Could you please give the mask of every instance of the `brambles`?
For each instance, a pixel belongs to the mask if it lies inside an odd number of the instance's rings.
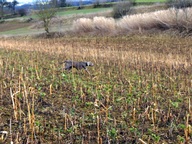
[[[114,5],[112,13],[112,16],[115,18],[120,18],[131,13],[131,9],[133,5],[134,7],[134,1],[121,1],[119,2],[115,5]]]
[[[190,7],[192,6],[192,2],[189,0],[168,0],[167,3],[168,6],[170,7],[179,8],[177,9],[181,8],[185,8]]]
[[[18,10],[18,13],[21,17],[27,15],[27,11],[23,8],[22,8]]]
[[[0,56],[2,62],[0,72],[0,112],[1,116],[0,118],[2,131],[9,131],[6,143],[11,142],[10,133],[10,126],[12,131],[12,141],[38,143],[61,143],[64,141],[67,143],[134,143],[175,143],[186,142],[190,143],[191,137],[191,111],[191,100],[192,58],[191,43],[190,38],[171,37],[163,35],[152,36],[142,35],[144,36],[132,35],[132,37],[84,37],[80,38],[74,37],[57,38],[49,39],[17,39],[0,39]],[[71,73],[62,70],[63,66],[59,63],[67,59],[71,59],[75,61],[92,61],[95,65],[89,69],[93,76],[87,76],[86,72],[73,69]]]

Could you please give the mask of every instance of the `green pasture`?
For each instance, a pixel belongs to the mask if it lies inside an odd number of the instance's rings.
[[[0,34],[9,34],[7,35],[11,34],[14,34],[27,33],[29,29],[26,27],[22,28],[21,28],[13,30],[2,32],[0,32]]]
[[[166,0],[136,0],[136,3],[159,3],[166,2]]]
[[[70,15],[79,14],[84,14],[95,13],[102,12],[110,10],[112,10],[112,8],[93,8],[89,9],[84,9],[76,10],[78,9],[74,10],[70,10],[64,11],[66,10],[58,12],[57,15],[60,16]]]

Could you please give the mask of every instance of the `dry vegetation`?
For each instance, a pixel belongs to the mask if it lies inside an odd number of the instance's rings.
[[[48,39],[23,37],[19,38],[0,38],[0,45],[0,143],[93,143],[140,143],[144,144],[149,143],[184,143],[188,144],[192,143],[192,106],[191,102],[192,94],[192,42],[190,37],[183,38],[175,36],[173,37],[161,34],[155,35],[144,34],[124,36],[108,37],[103,35],[118,35],[120,33],[126,34],[136,30],[142,33],[146,30],[155,29],[175,29],[189,33],[191,32],[192,12],[192,8],[182,10],[171,9],[126,16],[118,20],[111,18],[90,14],[85,17],[80,15],[74,17],[54,18],[52,25],[58,25],[60,28],[62,24],[67,22],[68,29],[74,19],[78,19],[73,24],[73,29],[76,35],[84,33],[93,35],[98,34],[104,37],[72,37],[68,36],[64,37]],[[63,62],[65,59],[92,61],[95,66],[88,68],[92,75],[88,75],[85,71],[77,71],[67,72],[63,70]],[[33,28],[42,28],[41,23],[30,27]]]
[[[163,30],[170,29],[179,30],[177,31],[182,32],[191,33],[192,27],[192,8],[181,9],[171,8],[169,9],[143,13],[128,15],[120,19],[115,21],[115,20],[111,18],[98,17],[92,18],[94,19],[86,18],[82,18],[75,21],[74,20],[73,26],[73,30],[76,32],[81,32],[79,33],[85,32],[85,33],[89,32],[100,33],[101,31],[104,33],[113,34],[126,33],[135,31],[139,31],[140,32],[144,30],[159,29]],[[97,19],[97,21],[94,20]]]
[[[155,35],[134,35],[127,37],[84,37],[80,38],[74,37],[57,38],[49,39],[16,39],[12,38],[0,40],[0,119],[0,131],[5,131],[9,134],[0,138],[1,142],[8,143],[12,141],[15,143],[144,143],[192,143],[192,107],[191,103],[192,91],[192,51],[191,47],[192,43],[191,38],[187,38],[171,37],[163,35],[153,36]],[[60,63],[67,59],[82,60],[87,60],[92,61],[95,65],[89,69],[93,76],[88,75],[83,71],[76,71],[74,70],[70,73],[62,70],[63,65]]]
[[[64,32],[62,31],[70,30],[71,28],[71,26],[73,22],[74,21],[81,18],[88,18],[88,19],[90,18],[102,16],[109,17],[111,14],[111,10],[109,10],[107,11],[95,13],[77,14],[65,15],[57,16],[52,19],[50,23],[50,27],[51,29],[58,28],[59,28],[59,32]],[[35,23],[31,24],[30,29],[42,29],[43,27],[43,22],[41,21],[37,21],[39,22],[33,22]],[[53,31],[55,31],[54,29]],[[88,21],[87,22],[88,24]]]

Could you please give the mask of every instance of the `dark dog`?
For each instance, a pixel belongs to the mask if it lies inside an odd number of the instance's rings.
[[[69,60],[65,60],[67,61],[64,61],[65,65],[65,70],[71,70],[72,68],[76,68],[78,70],[84,69],[88,72],[87,73],[91,74],[90,73],[87,68],[87,66],[93,66],[93,63],[91,62],[77,62]]]

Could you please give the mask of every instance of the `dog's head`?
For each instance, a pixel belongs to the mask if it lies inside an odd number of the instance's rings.
[[[92,66],[95,65],[91,62],[86,62],[86,66]]]

